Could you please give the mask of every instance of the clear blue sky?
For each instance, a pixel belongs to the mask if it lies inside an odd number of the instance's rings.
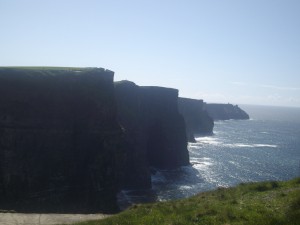
[[[140,85],[156,85],[176,88],[180,90],[180,96],[203,99],[208,102],[294,106],[300,107],[300,0],[282,0],[143,0],[31,0],[0,0],[0,66],[55,66],[102,67],[115,71],[115,80],[129,79]]]

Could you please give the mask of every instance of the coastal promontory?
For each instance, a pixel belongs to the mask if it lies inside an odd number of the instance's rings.
[[[204,106],[210,116],[215,120],[221,120],[238,119],[240,120],[245,119],[249,119],[249,115],[237,105],[227,104],[219,104],[211,103],[209,104],[205,104],[205,106]]]

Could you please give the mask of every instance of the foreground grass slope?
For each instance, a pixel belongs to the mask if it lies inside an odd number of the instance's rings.
[[[233,188],[221,188],[215,191],[202,193],[187,199],[149,204],[135,205],[121,213],[103,220],[95,221],[90,221],[77,224],[78,225],[140,225],[144,224],[155,225],[186,225],[203,224],[207,225],[212,224],[251,224],[255,225],[272,224],[300,224],[300,177],[294,180],[283,182],[269,182],[242,184]]]

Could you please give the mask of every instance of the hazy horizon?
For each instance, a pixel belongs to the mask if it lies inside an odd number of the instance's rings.
[[[40,1],[36,0],[1,0],[0,5],[0,24],[2,29],[0,39],[0,66],[50,66],[101,67],[115,72],[115,80],[130,80],[140,85],[169,87],[179,89],[179,96],[200,99],[210,103],[226,103],[294,107],[300,107],[300,1],[292,0],[240,1],[236,0],[222,1],[213,1],[191,0],[187,1],[171,0],[160,1],[156,0],[147,1],[130,0],[126,1],[110,0],[63,1],[53,0]]]
[[[300,116],[299,118],[300,112],[300,107],[296,107],[278,106],[255,105],[249,105],[241,104],[238,106],[242,109],[247,112],[250,117],[250,119],[259,120],[269,120],[284,121],[288,121],[293,123],[294,124],[300,124]]]

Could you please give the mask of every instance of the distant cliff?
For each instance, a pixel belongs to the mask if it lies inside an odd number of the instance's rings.
[[[239,119],[249,119],[249,115],[237,105],[233,105],[228,103],[229,104],[205,104],[205,108],[210,116],[215,120],[220,120]]]
[[[204,108],[204,105],[203,100],[199,100],[186,98],[179,98],[178,104],[179,108],[179,112],[183,115],[186,125],[186,131],[188,139],[191,143],[195,141],[194,137],[195,133],[197,135],[211,135],[213,132],[214,123],[213,119],[209,116],[207,112]]]
[[[146,187],[150,185],[150,171],[149,166],[165,169],[172,169],[180,166],[189,164],[189,157],[187,147],[187,142],[185,132],[185,126],[183,118],[178,111],[178,90],[169,88],[155,87],[140,87],[129,81],[115,82],[115,87],[119,121],[121,126],[125,132],[126,141],[130,146],[126,152],[126,157],[127,161],[124,165],[123,174],[123,182],[124,186],[133,186]]]
[[[0,208],[6,208],[24,211],[70,212],[91,212],[95,210],[114,211],[116,207],[115,197],[117,190],[117,183],[115,154],[118,150],[122,135],[122,131],[116,119],[116,106],[114,98],[113,72],[107,70],[95,68],[80,69],[72,68],[18,68],[0,68]]]

